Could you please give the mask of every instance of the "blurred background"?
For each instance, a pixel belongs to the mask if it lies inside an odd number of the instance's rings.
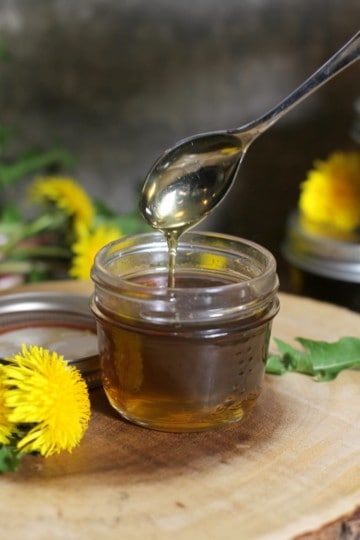
[[[178,3],[165,0],[77,0],[0,0],[0,38],[7,55],[0,63],[0,122],[20,134],[10,151],[19,152],[21,146],[39,148],[59,143],[74,155],[76,162],[74,176],[92,195],[104,198],[114,210],[128,212],[137,207],[139,188],[147,171],[161,152],[181,138],[207,130],[236,127],[260,115],[287,95],[358,30],[360,9],[358,0],[187,0]],[[280,253],[287,217],[297,203],[299,185],[314,161],[336,150],[346,150],[354,145],[351,136],[354,103],[360,92],[359,65],[355,64],[290,113],[253,144],[244,160],[238,180],[227,200],[201,227],[246,237],[268,247],[277,258],[283,291],[287,289],[287,267]]]

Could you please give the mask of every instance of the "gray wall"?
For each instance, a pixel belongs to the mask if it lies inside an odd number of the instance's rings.
[[[237,126],[263,113],[292,90],[359,29],[360,8],[357,0],[152,0],[0,0],[0,36],[9,50],[10,58],[0,64],[0,97],[1,123],[19,130],[23,146],[46,147],[57,141],[63,143],[77,158],[76,176],[93,195],[106,198],[114,209],[128,211],[137,205],[137,190],[147,170],[163,149],[185,136],[201,131]],[[278,257],[280,270],[286,278],[279,247],[283,236],[286,217],[296,203],[299,183],[315,158],[325,157],[330,151],[349,147],[353,101],[359,94],[359,65],[354,65],[331,82],[255,142],[245,159],[240,176],[229,197],[213,218],[203,224],[202,228],[214,229],[247,237],[266,245]]]

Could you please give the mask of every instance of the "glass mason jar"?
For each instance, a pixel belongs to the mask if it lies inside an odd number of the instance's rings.
[[[360,312],[360,243],[355,239],[348,239],[334,238],[310,232],[303,227],[298,212],[293,212],[288,221],[285,241],[283,247],[283,255],[289,265],[290,287],[293,293],[311,297],[320,300],[334,303],[356,311]]]
[[[272,322],[279,308],[277,293],[278,285],[275,259],[265,248],[246,240],[214,233],[192,232],[183,235],[178,247],[174,287],[168,288],[168,249],[163,234],[154,232],[125,237],[107,245],[97,253],[91,274],[96,287],[90,305],[97,321],[100,358],[104,389],[111,404],[125,419],[148,428],[175,432],[208,430],[239,421],[256,400],[262,387]]]

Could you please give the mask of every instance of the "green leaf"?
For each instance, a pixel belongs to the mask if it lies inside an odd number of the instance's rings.
[[[266,371],[268,374],[277,375],[282,375],[286,373],[287,372],[287,368],[284,363],[282,357],[279,355],[270,355],[267,359],[266,367]]]
[[[23,455],[15,447],[11,446],[0,446],[0,473],[10,472],[14,472],[18,470],[20,466]]]
[[[0,125],[0,151],[4,150],[7,144],[14,136],[14,131],[6,127],[7,126]]]
[[[344,370],[354,368],[360,368],[360,339],[355,337],[344,337],[335,342],[328,342],[298,337],[296,340],[302,348],[302,351],[281,340],[275,338],[274,340],[281,354],[279,355],[270,355],[267,360],[266,368],[266,372],[270,374],[282,375],[287,372],[295,372],[304,374],[310,376],[319,381],[328,381],[336,378],[339,373]]]
[[[52,166],[59,166],[72,167],[74,163],[73,157],[65,150],[61,148],[55,148],[46,152],[40,152],[28,151],[12,163],[4,163],[0,162],[0,184],[4,187],[15,183],[27,175],[37,172],[43,171],[45,169]]]
[[[8,224],[12,224],[21,222],[22,221],[20,209],[12,202],[8,202],[4,207],[2,211],[1,220],[0,224],[4,223]]]
[[[116,222],[117,226],[122,230],[123,235],[130,235],[145,232],[151,230],[144,220],[140,217],[138,213],[133,213],[131,214],[124,214],[117,217]]]
[[[141,217],[138,212],[119,214],[114,213],[103,201],[95,200],[94,203],[96,212],[95,223],[96,226],[105,225],[116,227],[121,230],[121,231],[124,236],[144,232],[151,230],[150,228]]]
[[[111,218],[116,216],[115,212],[108,206],[106,202],[100,199],[94,197],[93,202],[94,206],[96,215],[100,217],[107,218]]]

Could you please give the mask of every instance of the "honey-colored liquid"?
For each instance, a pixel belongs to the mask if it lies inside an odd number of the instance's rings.
[[[269,322],[254,321],[249,327],[242,329],[243,323],[220,324],[216,330],[203,326],[191,329],[174,325],[163,329],[145,325],[130,327],[119,317],[117,321],[102,320],[98,329],[98,333],[104,388],[111,404],[124,417],[133,422],[159,430],[172,431],[199,431],[218,427],[240,420],[257,398],[261,389],[270,331]],[[201,278],[202,286],[209,282]]]

